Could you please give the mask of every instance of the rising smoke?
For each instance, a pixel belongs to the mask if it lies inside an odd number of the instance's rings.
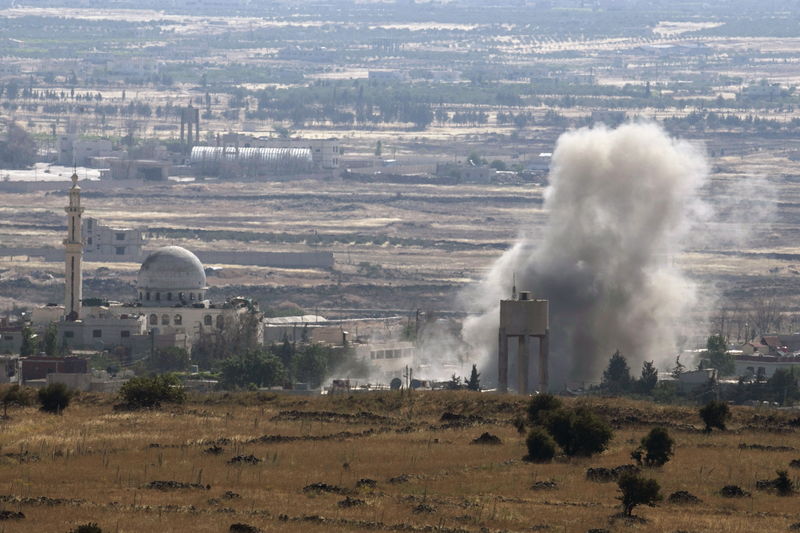
[[[597,382],[611,354],[619,348],[635,372],[644,360],[654,360],[661,368],[673,361],[679,324],[696,302],[696,287],[673,263],[694,227],[709,215],[697,192],[708,180],[708,166],[702,152],[692,145],[669,137],[659,126],[649,123],[632,123],[612,130],[601,126],[567,132],[558,139],[551,163],[550,186],[546,189],[544,207],[549,219],[539,235],[528,233],[497,260],[484,280],[464,294],[467,307],[481,312],[464,323],[463,336],[482,356],[487,377],[494,376],[500,299],[510,298],[514,275],[518,290],[532,290],[534,297],[550,299],[551,355],[551,386],[555,388],[571,382]]]

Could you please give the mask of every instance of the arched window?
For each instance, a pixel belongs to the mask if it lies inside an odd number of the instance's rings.
[[[155,299],[156,301],[160,301],[160,292],[156,292],[155,295]]]
[[[172,299],[172,294],[173,293],[169,292],[167,294],[167,300],[171,301]]]
[[[143,298],[143,292],[141,291],[139,291],[139,300],[142,300]]]
[[[177,326],[182,325],[182,317],[180,314],[176,314],[174,317],[174,324]]]
[[[204,318],[204,325],[208,326],[212,326],[213,324],[213,320],[211,315],[205,315]]]
[[[216,324],[216,325],[218,329],[223,329],[224,325],[224,319],[223,315],[219,314],[221,315],[217,315]]]
[[[150,301],[150,293],[148,290],[146,293],[146,300]]]
[[[156,314],[151,314],[149,317],[149,324],[153,326],[157,325],[158,323],[158,318]]]
[[[162,325],[169,325],[170,321],[170,319],[169,315],[164,314],[163,316],[162,314]]]

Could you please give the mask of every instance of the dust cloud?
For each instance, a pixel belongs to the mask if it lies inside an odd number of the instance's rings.
[[[702,150],[686,142],[669,137],[658,125],[650,123],[629,123],[612,130],[602,126],[565,132],[558,140],[551,160],[550,185],[545,192],[544,208],[549,219],[539,235],[525,234],[497,260],[483,281],[462,294],[466,308],[479,313],[465,320],[462,336],[482,358],[485,375],[494,377],[500,299],[510,299],[514,275],[517,289],[531,291],[534,297],[550,299],[551,357],[551,387],[555,390],[568,384],[597,382],[612,353],[619,348],[636,374],[644,360],[655,360],[658,367],[666,367],[674,358],[681,321],[697,302],[697,288],[674,264],[673,258],[681,252],[689,238],[709,217],[709,208],[699,199],[699,189],[708,183],[709,168]]]

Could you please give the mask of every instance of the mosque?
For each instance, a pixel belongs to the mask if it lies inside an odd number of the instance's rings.
[[[82,298],[82,267],[84,244],[81,233],[83,211],[77,174],[73,174],[67,211],[67,236],[65,240],[65,303],[63,308],[51,306],[34,311],[34,322],[57,321],[60,335],[66,345],[78,349],[104,349],[122,347],[133,353],[171,346],[177,346],[188,350],[203,334],[222,330],[227,321],[236,320],[240,313],[259,311],[252,303],[242,298],[231,299],[221,304],[214,303],[207,299],[207,281],[203,265],[193,253],[179,246],[166,246],[151,252],[139,268],[136,301],[126,304]],[[96,301],[100,301],[102,305],[86,305]]]

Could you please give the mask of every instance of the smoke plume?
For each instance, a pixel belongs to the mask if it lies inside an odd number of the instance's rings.
[[[673,361],[679,322],[695,303],[696,287],[672,263],[695,224],[709,215],[697,192],[708,180],[708,166],[702,152],[688,143],[669,137],[659,126],[649,123],[633,123],[611,130],[602,126],[566,132],[558,140],[552,158],[549,187],[545,191],[545,210],[549,219],[539,235],[526,234],[497,260],[484,280],[464,294],[467,307],[481,312],[464,323],[463,338],[482,354],[487,377],[494,374],[500,299],[510,298],[514,275],[517,289],[531,291],[533,296],[550,300],[551,356],[551,387],[555,388],[572,382],[597,382],[612,353],[619,348],[635,373],[644,360]]]

